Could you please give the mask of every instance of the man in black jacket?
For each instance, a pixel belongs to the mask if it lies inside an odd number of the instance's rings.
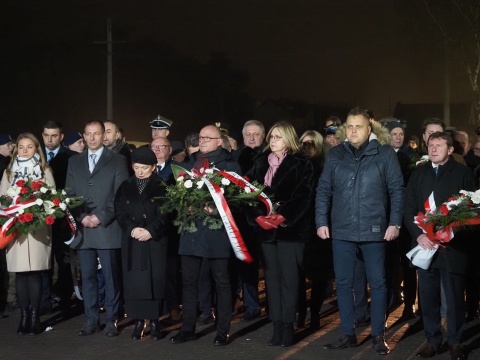
[[[346,136],[348,141],[330,149],[317,189],[316,208],[316,223],[318,236],[323,239],[332,238],[335,274],[342,335],[333,343],[325,345],[325,349],[340,349],[356,346],[353,290],[354,274],[357,252],[361,251],[365,264],[366,272],[371,291],[371,328],[373,341],[372,346],[378,354],[389,354],[389,349],[384,339],[384,329],[387,294],[384,263],[385,259],[385,241],[390,241],[398,237],[403,217],[404,193],[403,176],[395,153],[389,145],[381,146],[371,132],[371,127],[367,111],[357,107],[350,110],[346,123]]]
[[[447,335],[451,358],[457,360],[465,358],[460,345],[465,315],[464,304],[465,277],[470,234],[461,230],[455,233],[454,239],[438,249],[428,270],[418,269],[419,287],[419,295],[427,344],[417,355],[423,358],[429,358],[436,354],[442,342],[441,319],[440,311],[441,299],[440,293],[442,284],[445,292],[447,307]],[[425,249],[433,249],[435,245],[412,220],[420,212],[425,212],[425,203],[433,193],[434,203],[439,207],[453,195],[457,194],[462,190],[471,191],[475,190],[473,174],[470,169],[454,160],[451,156],[453,152],[453,141],[449,134],[442,132],[437,132],[430,135],[427,145],[430,160],[416,169],[411,176],[407,188],[405,215],[405,223],[412,237],[414,246],[419,245]]]
[[[70,252],[69,247],[63,242],[70,238],[72,234],[69,226],[65,218],[56,220],[52,227],[52,254],[57,263],[58,269],[58,279],[55,288],[56,294],[60,299],[60,308],[63,317],[69,316],[70,302],[73,289],[73,285],[70,261]],[[55,121],[47,121],[43,126],[42,136],[44,144],[44,154],[52,171],[55,183],[57,189],[64,189],[69,158],[77,153],[61,145],[64,136],[61,124]],[[51,299],[52,293],[52,287],[53,265],[51,269],[43,272],[43,281],[42,312],[49,313],[52,311]]]
[[[217,298],[217,334],[214,339],[214,346],[228,345],[232,307],[231,300],[231,287],[228,267],[232,249],[224,227],[217,230],[210,229],[200,221],[196,224],[198,230],[194,233],[185,232],[181,233],[179,252],[181,256],[182,270],[182,298],[183,304],[182,313],[183,321],[181,331],[170,339],[171,343],[177,344],[196,339],[195,332],[197,316],[198,286],[199,275],[202,261],[208,261],[215,282]],[[219,129],[212,124],[201,129],[199,136],[199,152],[193,154],[190,163],[184,167],[190,169],[201,169],[207,162],[211,168],[215,167],[222,170],[240,173],[240,168],[238,164],[228,152],[221,147],[222,141],[222,135]],[[213,207],[208,210],[214,212]]]

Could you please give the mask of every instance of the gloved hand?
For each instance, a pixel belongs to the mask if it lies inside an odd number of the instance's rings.
[[[264,230],[277,229],[279,225],[285,221],[286,219],[280,214],[271,214],[273,215],[262,216],[258,216],[255,220]]]

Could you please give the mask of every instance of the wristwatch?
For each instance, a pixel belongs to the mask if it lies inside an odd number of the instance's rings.
[[[398,231],[399,230],[401,229],[401,225],[394,225]]]

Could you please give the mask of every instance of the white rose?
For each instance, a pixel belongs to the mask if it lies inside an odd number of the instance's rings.
[[[43,200],[39,198],[38,199],[37,198],[35,202],[37,206],[38,204],[39,206],[43,204]]]
[[[221,183],[226,186],[228,186],[230,184],[230,180],[226,179],[227,178],[222,178]]]
[[[69,204],[71,201],[71,199],[69,198],[65,198],[64,202],[67,204]]]
[[[45,187],[41,187],[40,190],[40,192],[45,193],[49,190]]]
[[[53,207],[54,207],[54,203],[51,201],[47,200],[43,202],[43,205],[48,216],[54,212]]]
[[[61,193],[64,197],[65,196],[67,195],[66,191],[62,189]]]
[[[182,182],[184,180],[184,176],[180,176],[177,178],[177,182]]]
[[[202,180],[201,180],[197,182],[197,188],[199,189],[204,185],[204,181]]]
[[[188,181],[185,181],[184,186],[187,188],[192,188],[193,184],[194,183],[190,180],[186,180]]]
[[[206,169],[205,172],[207,174],[213,174],[214,170],[209,168],[210,169]]]
[[[57,194],[57,193],[56,189],[52,188],[51,191],[51,192],[53,195]]]
[[[59,207],[63,210],[65,211],[67,207],[65,203],[64,204],[63,202],[59,204]]]
[[[8,187],[6,194],[11,197],[13,197],[19,195],[20,191],[20,188],[15,185],[9,188]]]
[[[251,189],[249,187],[245,187],[244,190],[246,193],[251,193]]]

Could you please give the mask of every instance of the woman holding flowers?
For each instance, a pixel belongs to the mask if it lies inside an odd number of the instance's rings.
[[[123,231],[121,251],[123,272],[125,306],[127,314],[135,319],[134,331],[130,337],[134,340],[139,340],[144,336],[145,319],[150,319],[150,337],[155,340],[159,340],[162,336],[158,320],[162,313],[163,301],[165,297],[166,276],[167,239],[165,234],[166,226],[166,216],[160,214],[160,198],[164,196],[164,186],[160,178],[155,175],[157,160],[153,151],[145,147],[141,147],[134,150],[131,155],[132,165],[135,174],[121,184],[115,196],[115,214],[118,222]]]
[[[303,261],[305,243],[311,234],[311,199],[313,195],[314,181],[314,170],[311,162],[300,148],[298,137],[291,123],[281,121],[277,123],[271,128],[266,137],[268,144],[263,153],[256,158],[252,169],[246,176],[251,180],[255,180],[265,185],[264,192],[272,196],[277,207],[276,214],[265,216],[265,210],[259,207],[253,217],[260,226],[256,230],[256,236],[261,245],[264,256],[265,268],[265,275],[269,305],[269,315],[273,323],[273,335],[268,344],[272,346],[289,346],[293,344],[294,323],[297,307],[297,300],[299,281],[299,274]]]
[[[35,335],[40,332],[40,311],[42,288],[42,280],[41,271],[51,268],[51,227],[46,224],[30,234],[18,234],[15,239],[7,245],[6,252],[8,271],[15,273],[15,279],[17,298],[21,312],[21,318],[17,333]],[[46,162],[39,141],[32,133],[23,133],[18,136],[15,149],[10,163],[3,175],[0,186],[0,195],[13,195],[6,192],[13,186],[19,188],[21,193],[27,190],[25,185],[29,180],[33,180],[36,188],[42,182],[50,186],[55,186],[52,173]],[[33,213],[27,212],[18,216],[17,221],[28,223],[33,220]],[[53,217],[47,217],[50,221]]]

